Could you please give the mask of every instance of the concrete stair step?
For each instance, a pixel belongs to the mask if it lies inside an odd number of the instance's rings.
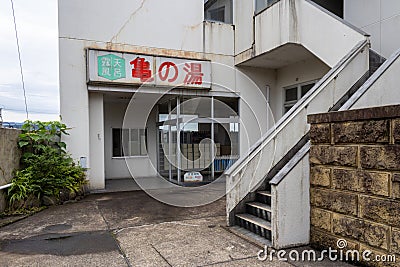
[[[237,214],[236,217],[241,219],[258,226],[271,231],[272,230],[271,223],[256,216],[252,215],[245,213],[247,214]]]
[[[271,206],[263,203],[257,202],[250,202],[246,203],[246,205],[266,211],[271,212],[272,210],[271,211]]]
[[[272,196],[271,191],[257,191],[256,193],[267,197],[271,197]]]
[[[266,246],[271,247],[272,247],[272,242],[269,240],[244,228],[239,226],[231,226],[233,227],[229,227],[228,229],[235,234],[251,242],[255,242],[258,245],[262,247]]]

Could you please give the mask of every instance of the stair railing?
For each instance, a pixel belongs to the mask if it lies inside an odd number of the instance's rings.
[[[332,105],[345,94],[347,88],[337,88],[340,87],[345,87],[349,88],[361,77],[368,71],[368,54],[369,42],[367,39],[360,42],[341,60],[302,98],[257,142],[227,170],[224,172],[227,182],[227,202],[228,224],[232,226],[234,214],[233,210],[248,194],[256,189],[264,180],[271,167],[281,160],[285,155],[308,131],[308,126],[306,122],[306,118],[307,112],[323,112],[328,110],[329,106],[321,108],[321,104]],[[296,130],[296,132],[286,132],[293,136],[286,136],[285,142],[282,140],[284,131],[288,125],[298,125],[302,128]],[[318,96],[325,90],[333,90],[329,96],[333,99],[325,99],[322,101]],[[351,71],[351,77],[346,77],[346,79],[341,79],[342,74],[348,69]],[[359,64],[363,62],[364,60],[366,64]]]

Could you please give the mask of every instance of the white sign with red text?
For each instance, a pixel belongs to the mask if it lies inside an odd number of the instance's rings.
[[[88,49],[88,83],[113,83],[154,86],[169,86],[178,87],[201,88],[205,89],[211,87],[211,62],[198,60],[177,58],[162,57],[128,53],[125,53]]]

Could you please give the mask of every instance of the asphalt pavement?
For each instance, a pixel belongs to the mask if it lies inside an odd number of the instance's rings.
[[[256,258],[261,247],[225,228],[225,198],[207,205],[193,208],[183,208],[171,206],[160,202],[150,197],[142,191],[90,195],[78,202],[52,207],[16,222],[0,228],[0,266],[283,266],[343,266],[347,264],[329,263],[291,263],[274,260],[261,261]]]

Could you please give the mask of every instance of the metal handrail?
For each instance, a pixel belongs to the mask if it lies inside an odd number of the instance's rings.
[[[252,160],[265,146],[279,134],[281,130],[309,104],[326,86],[328,84],[337,77],[337,76],[358,54],[361,51],[370,43],[367,39],[360,42],[343,58],[319,81],[314,86],[306,95],[297,102],[294,107],[287,112],[275,125],[275,126],[266,132],[248,151],[248,152],[232,165],[224,174],[228,176],[234,176]]]
[[[371,76],[350,98],[339,110],[339,111],[346,110],[350,109],[364,94],[386,71],[388,69],[389,69],[400,56],[400,49],[399,49],[388,58],[381,66],[378,70],[374,72]]]
[[[12,186],[14,184],[12,183],[8,184],[5,185],[1,186],[0,185],[0,190],[6,189]]]
[[[326,14],[327,14],[339,21],[343,24],[347,26],[353,30],[367,37],[370,37],[370,34],[355,26],[355,25],[344,19],[331,12],[315,2],[314,2],[311,0],[304,0],[308,3],[312,5],[320,10]]]
[[[309,140],[292,158],[289,162],[287,162],[285,166],[270,180],[269,184],[277,186],[287,175],[304,157],[309,152],[311,144]]]
[[[396,60],[400,58],[400,49],[399,49],[389,57],[369,79],[347,100],[339,110],[340,111],[350,110],[353,106],[368,90],[390,67]],[[278,172],[270,182],[271,185],[278,185],[284,178],[302,159],[309,152],[310,146],[310,141],[308,141],[290,161]]]

